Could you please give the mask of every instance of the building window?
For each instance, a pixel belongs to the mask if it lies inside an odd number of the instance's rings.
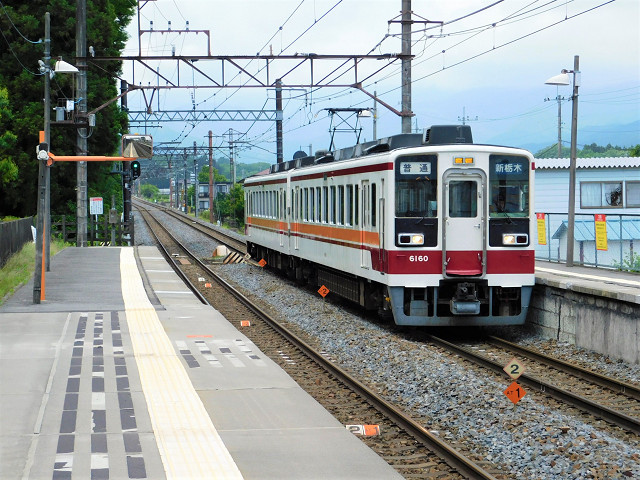
[[[623,205],[622,182],[582,182],[580,185],[580,200],[582,208],[621,208]]]
[[[635,181],[631,182],[626,182],[626,207],[640,207],[640,181]]]

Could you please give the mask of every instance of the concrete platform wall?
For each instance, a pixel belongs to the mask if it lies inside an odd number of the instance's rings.
[[[538,283],[534,288],[528,315],[527,323],[534,326],[536,331],[546,337],[568,342],[577,346],[604,354],[616,359],[620,359],[633,364],[640,364],[640,305],[613,298],[608,298]]]

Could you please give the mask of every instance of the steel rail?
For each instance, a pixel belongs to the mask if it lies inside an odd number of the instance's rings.
[[[585,398],[523,373],[518,379],[518,381],[538,391],[545,393],[554,398],[563,402],[590,413],[598,417],[633,433],[640,434],[640,419],[634,418],[604,406]],[[431,335],[426,335],[432,342],[447,350],[452,351],[480,366],[502,374],[504,366],[494,361],[488,359],[466,348],[454,344],[438,337]]]
[[[156,240],[156,244],[167,261],[172,265],[174,270],[177,274],[185,283],[194,294],[203,304],[210,305],[206,299],[198,289],[188,278],[180,268],[176,264],[173,258],[159,239],[145,215],[150,215],[160,228],[189,255],[191,255],[189,251],[178,241],[168,231],[160,222],[151,215],[151,213],[138,207],[139,212],[140,211],[145,222],[148,226],[151,233]],[[200,261],[194,257],[191,257],[195,260],[200,263]]]
[[[544,355],[532,349],[515,344],[494,336],[490,336],[491,341],[497,346],[509,349],[518,353],[523,356],[527,357],[583,379],[600,386],[625,395],[636,400],[640,400],[640,387],[615,379],[606,376],[578,366],[574,365],[562,360]]]
[[[215,281],[228,291],[268,325],[320,366],[367,401],[375,408],[405,430],[418,441],[441,458],[450,466],[469,479],[480,480],[497,480],[495,477],[471,460],[434,435],[400,409],[387,401],[342,369],[328,360],[307,343],[267,314],[234,287],[218,275],[202,262],[170,234],[168,235],[181,246],[200,268],[204,269]]]

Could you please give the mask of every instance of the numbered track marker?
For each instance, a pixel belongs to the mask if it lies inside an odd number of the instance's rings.
[[[525,368],[515,357],[509,361],[509,363],[502,369],[514,380],[520,377],[523,373]]]

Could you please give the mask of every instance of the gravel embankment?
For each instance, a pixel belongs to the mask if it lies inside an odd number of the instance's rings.
[[[464,445],[466,451],[497,464],[505,465],[511,478],[544,479],[607,479],[640,478],[640,439],[613,433],[595,426],[593,422],[563,413],[551,407],[542,395],[530,391],[515,407],[502,393],[511,381],[507,378],[499,379],[488,373],[472,368],[458,358],[445,355],[431,345],[402,338],[386,326],[322,299],[317,294],[296,287],[285,280],[266,271],[240,264],[221,267],[217,271],[229,281],[250,292],[271,306],[290,322],[306,332],[344,368],[357,373],[370,384],[375,386],[392,400],[412,410],[429,428],[446,440]],[[528,334],[518,329],[511,329],[511,338],[573,362],[581,364],[632,383],[640,384],[640,367],[610,360],[603,356]],[[196,236],[176,221],[175,227],[201,256],[210,257],[215,245]],[[151,244],[151,240],[140,222],[136,222],[136,244]]]

